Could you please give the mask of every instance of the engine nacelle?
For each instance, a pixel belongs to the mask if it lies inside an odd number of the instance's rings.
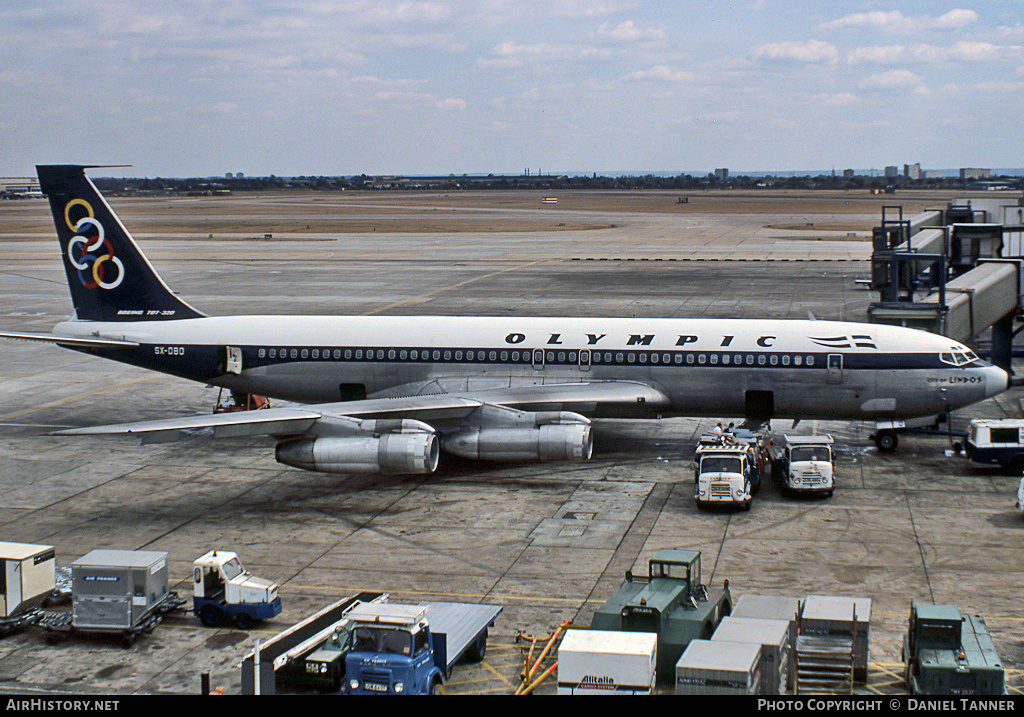
[[[443,445],[446,450],[463,458],[504,462],[549,461],[580,461],[591,458],[593,442],[589,423],[565,423],[525,427],[468,427],[443,437]]]
[[[276,460],[283,464],[311,471],[335,473],[427,474],[437,469],[439,455],[439,446],[436,434],[424,432],[388,433],[378,436],[329,437],[305,438],[279,443],[276,449]]]

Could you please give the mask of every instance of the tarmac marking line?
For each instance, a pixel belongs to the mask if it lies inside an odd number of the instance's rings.
[[[155,378],[159,373],[122,383],[113,385],[108,387],[58,400],[6,415],[0,417],[0,422],[5,421],[44,409],[61,405],[81,399],[135,384]]]

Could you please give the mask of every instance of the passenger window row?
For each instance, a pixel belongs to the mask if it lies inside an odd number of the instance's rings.
[[[583,352],[544,350],[543,359],[545,364],[570,364],[627,365],[631,364],[662,365],[801,366],[815,366],[815,354],[744,353],[724,352],[588,351]],[[329,348],[259,348],[257,354],[260,359],[372,361],[445,362],[473,362],[532,363],[536,359],[530,350],[461,349]]]

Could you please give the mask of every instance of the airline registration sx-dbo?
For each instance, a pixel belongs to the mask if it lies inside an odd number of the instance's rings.
[[[271,435],[277,440],[276,460],[293,467],[326,472],[428,473],[436,470],[440,448],[463,457],[495,461],[584,460],[592,454],[592,417],[741,416],[759,421],[770,418],[875,420],[884,421],[942,414],[997,394],[1008,387],[1008,375],[949,338],[913,329],[860,323],[807,320],[564,318],[429,316],[259,316],[207,317],[181,300],[165,285],[83,170],[77,165],[38,166],[41,190],[50,201],[74,306],[74,316],[49,334],[1,333],[0,337],[41,341],[235,391],[284,399],[305,405],[67,430],[65,434],[140,434],[148,441],[175,440],[184,429],[212,428],[216,436]]]

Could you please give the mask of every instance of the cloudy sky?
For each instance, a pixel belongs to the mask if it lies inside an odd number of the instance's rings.
[[[1024,17],[1018,1],[883,2],[546,0],[311,1],[241,0],[150,2],[143,0],[15,0],[0,7],[0,176],[31,176],[37,163],[132,164],[127,176],[359,174],[543,173],[665,172],[874,168],[918,162],[926,168],[1024,167]]]

